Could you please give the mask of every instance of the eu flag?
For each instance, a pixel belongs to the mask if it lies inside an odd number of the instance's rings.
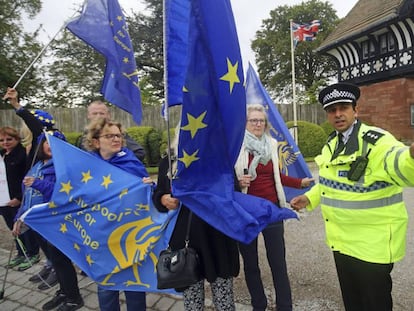
[[[25,223],[43,236],[64,253],[95,281],[105,288],[121,290],[146,291],[158,291],[155,269],[159,252],[167,247],[175,221],[177,213],[159,213],[152,203],[150,185],[142,183],[141,179],[120,169],[48,134],[48,138],[52,151],[56,174],[56,182],[50,202],[32,207],[27,213],[22,216]]]
[[[246,122],[246,98],[243,83],[243,69],[237,35],[230,3],[228,0],[193,0],[191,6],[189,29],[189,60],[185,84],[187,91],[183,96],[182,118],[179,139],[177,173],[172,183],[174,195],[196,214],[211,225],[231,237],[245,243],[250,242],[270,222],[296,216],[291,210],[277,208],[270,201],[234,192],[234,165],[238,156],[244,135]]]
[[[190,5],[190,0],[165,0],[165,31],[166,53],[166,63],[165,63],[168,82],[168,106],[181,105],[183,100],[183,89],[185,80],[186,68],[188,60],[187,54],[188,44],[188,40]]]
[[[267,110],[270,126],[270,133],[278,142],[278,146],[279,168],[282,173],[289,176],[301,178],[312,176],[306,163],[284,121],[271,98],[263,86],[252,66],[249,63],[246,80],[246,96],[248,104],[262,104]],[[304,193],[307,189],[299,189],[284,187],[285,192],[288,202],[292,198],[300,194]]]
[[[106,67],[101,92],[107,101],[132,114],[134,120],[137,124],[141,123],[142,116],[140,91],[138,84],[138,72],[136,65],[132,44],[130,39],[126,22],[120,6],[117,0],[87,0],[84,6],[82,14],[67,24],[67,28],[75,35],[91,46],[106,58]]]

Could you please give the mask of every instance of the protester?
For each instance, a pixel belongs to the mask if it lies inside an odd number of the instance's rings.
[[[247,105],[247,119],[245,135],[240,154],[235,165],[235,169],[241,191],[245,193],[267,199],[282,207],[286,207],[286,201],[283,186],[298,188],[308,187],[313,180],[312,178],[296,178],[282,174],[279,170],[278,147],[277,141],[268,134],[269,128],[268,117],[263,104]],[[269,224],[262,232],[264,239],[268,262],[271,269],[276,295],[276,306],[278,311],[292,311],[292,301],[290,284],[288,276],[285,254],[284,227],[283,221]],[[267,301],[260,273],[258,260],[257,237],[249,244],[238,243],[243,260],[246,283],[251,297],[251,302],[254,311],[264,311],[267,307]]]
[[[291,205],[294,209],[299,210],[306,207],[310,211],[321,205],[325,225],[327,246],[332,250],[344,304],[346,310],[388,311],[393,309],[391,272],[395,263],[401,260],[405,254],[406,233],[408,220],[402,192],[404,186],[414,186],[414,143],[409,147],[398,141],[388,132],[380,128],[366,125],[357,119],[358,113],[357,101],[360,95],[359,87],[351,84],[338,83],[327,87],[320,92],[319,100],[326,112],[328,121],[335,129],[315,160],[319,168],[319,183],[306,193],[291,200]]]
[[[97,118],[90,123],[87,128],[87,135],[85,141],[85,146],[87,150],[91,151],[91,154],[117,167],[142,179],[144,183],[152,184],[152,180],[146,170],[142,162],[135,157],[131,150],[124,147],[124,135],[120,124],[105,118]],[[120,311],[119,290],[109,290],[98,284],[98,298],[101,311]],[[128,311],[142,311],[146,310],[146,293],[135,291],[124,291]]]
[[[183,292],[185,310],[204,310],[204,302],[205,296],[204,283],[206,279],[210,283],[213,297],[213,303],[217,310],[235,310],[233,287],[233,277],[237,276],[239,272],[239,256],[236,242],[222,233],[215,229],[196,215],[192,215],[189,238],[189,246],[195,249],[199,256],[200,260],[202,280],[186,288],[176,289]],[[175,143],[173,143],[174,154],[171,164],[167,156],[162,158],[159,166],[157,187],[153,194],[153,203],[160,212],[166,212],[177,209],[180,205],[179,199],[173,197],[171,190],[170,165],[172,165],[172,172],[176,170],[177,161],[178,133],[176,133]],[[186,206],[182,205],[168,246],[173,250],[177,250],[185,247],[185,241],[189,212],[190,211]]]
[[[53,131],[55,123],[54,118],[47,112],[40,110],[26,110],[19,102],[17,89],[12,88],[8,88],[2,100],[9,100],[11,106],[15,109],[16,113],[23,121],[27,128],[23,129],[25,133],[27,160],[27,170],[31,169],[37,159],[39,136],[43,135],[43,130],[49,130]],[[48,253],[48,243],[44,238],[29,228],[23,235],[28,236],[24,239],[26,248],[30,250],[29,253],[35,253],[35,249],[37,248],[37,254],[39,251],[39,245],[46,257],[46,261],[42,269],[30,278],[29,281],[37,283],[38,282],[42,282],[37,288],[44,290],[56,285],[58,281]],[[26,260],[20,264],[19,263],[18,269],[22,271],[28,269],[41,259],[34,256],[32,260]],[[27,129],[31,132],[31,135],[28,133]],[[31,137],[31,141],[26,140]],[[26,243],[30,243],[30,245],[26,245]]]
[[[31,109],[31,110],[26,109],[19,103],[17,90],[9,87],[6,93],[3,97],[3,100],[9,100],[11,106],[15,109],[16,113],[25,123],[32,133],[32,142],[27,144],[31,145],[30,151],[28,153],[27,161],[28,169],[30,169],[35,159],[36,149],[38,137],[42,134],[44,129],[49,130],[54,129],[55,122],[52,116],[48,113],[44,111],[40,110]]]
[[[96,100],[91,102],[88,106],[87,118],[89,122],[100,118],[104,118],[108,120],[111,120],[110,112],[106,104],[100,100]],[[126,147],[133,152],[134,155],[142,162],[145,158],[145,150],[131,137],[126,133],[124,133],[124,139],[126,143]],[[86,130],[81,137],[78,138],[75,144],[78,147],[82,149],[86,149],[84,140],[85,140],[87,134]]]
[[[26,173],[26,149],[22,146],[20,136],[16,129],[9,127],[4,127],[0,129],[0,145],[2,149],[0,152],[4,162],[6,173],[7,184],[8,188],[10,201],[4,206],[0,207],[0,211],[9,229],[13,231],[14,220],[22,200],[22,181]],[[8,265],[10,268],[18,265],[25,261],[24,253],[16,239],[17,256],[10,261]],[[30,238],[28,234],[24,233],[20,237],[24,246],[30,245],[26,238]]]
[[[18,214],[18,217],[34,205],[49,202],[52,195],[56,178],[50,146],[46,139],[46,135],[42,134],[38,139],[39,150],[37,158],[38,160],[23,180],[25,188],[23,205]],[[42,310],[51,310],[57,307],[59,311],[70,311],[80,309],[84,304],[78,285],[77,274],[71,260],[52,244],[48,243],[48,254],[51,261],[59,283],[60,288],[52,299],[42,306]],[[14,226],[14,230],[15,234],[20,234],[22,223],[19,219]],[[54,131],[50,134],[65,141],[64,135],[58,131]]]

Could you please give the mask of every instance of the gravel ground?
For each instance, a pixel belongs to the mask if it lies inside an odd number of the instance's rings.
[[[285,223],[285,232],[287,260],[293,296],[294,311],[343,311],[342,302],[332,255],[325,243],[325,233],[320,210],[319,208],[311,213],[306,212],[300,213],[300,221],[290,220]],[[408,189],[403,193],[410,217],[407,239],[407,253],[405,259],[395,265],[393,272],[393,289],[394,311],[414,311],[414,212],[413,208],[414,202],[414,189]],[[270,270],[268,266],[261,236],[259,242],[261,268],[269,305],[268,310],[274,310],[275,297]],[[250,301],[249,295],[244,280],[243,268],[234,283],[236,302],[248,305]],[[0,221],[0,248],[9,249],[12,240],[4,221]],[[317,174],[312,162],[310,166],[315,178]]]

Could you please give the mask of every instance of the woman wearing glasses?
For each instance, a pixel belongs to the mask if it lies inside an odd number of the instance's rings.
[[[85,146],[93,155],[142,179],[144,183],[153,183],[147,172],[145,167],[142,163],[134,154],[134,153],[125,147],[125,142],[121,124],[101,118],[91,122],[88,127]],[[98,285],[98,298],[101,311],[120,311],[119,298],[119,291],[115,290],[108,290]],[[142,311],[146,310],[146,296],[145,292],[128,291],[124,291],[126,299],[127,311]]]
[[[236,175],[242,192],[264,198],[273,202],[278,206],[285,207],[286,203],[285,195],[282,186],[300,188],[309,186],[313,179],[309,178],[302,179],[284,175],[279,172],[278,143],[268,133],[269,128],[268,119],[264,106],[257,104],[247,106],[247,121],[245,135],[241,151],[235,166]],[[281,311],[292,311],[292,305],[291,292],[285,257],[284,226],[282,221],[268,225],[262,232],[269,265],[271,269],[276,295],[276,310]],[[249,244],[238,244],[243,260],[246,283],[251,297],[251,302],[254,311],[264,311],[267,307],[267,300],[260,274],[258,260],[257,237]]]

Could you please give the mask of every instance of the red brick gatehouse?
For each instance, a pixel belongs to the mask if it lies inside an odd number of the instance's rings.
[[[326,54],[334,58],[338,66],[338,82],[351,82],[360,86],[361,90],[359,117],[364,122],[384,128],[392,133],[403,142],[410,143],[414,141],[414,0],[360,0],[331,34],[326,38],[317,51]]]

